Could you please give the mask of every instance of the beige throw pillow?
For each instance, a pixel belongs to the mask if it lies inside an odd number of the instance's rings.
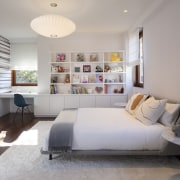
[[[145,98],[145,96],[144,95],[140,93],[137,93],[133,95],[129,100],[127,104],[125,109],[131,114],[135,114],[134,113],[139,104],[143,102]]]
[[[137,119],[146,125],[151,125],[157,122],[160,117],[163,113],[165,109],[165,107],[167,100],[165,99],[161,100],[157,100],[153,97],[150,97],[150,98],[143,102],[138,108],[135,112],[135,115]]]

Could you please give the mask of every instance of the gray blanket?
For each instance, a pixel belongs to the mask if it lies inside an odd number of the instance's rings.
[[[72,150],[72,146],[73,130],[74,121],[76,120],[76,112],[71,113],[69,113],[67,114],[70,114],[65,117],[63,116],[63,112],[61,117],[64,117],[59,121],[55,122],[52,126],[50,130],[49,139],[48,147],[48,151],[52,153],[61,152],[68,152]],[[71,114],[72,114],[74,115],[72,116]]]

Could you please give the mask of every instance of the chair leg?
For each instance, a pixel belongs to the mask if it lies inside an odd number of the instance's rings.
[[[31,111],[28,107],[28,106],[25,107],[21,107],[23,108],[18,107],[16,111],[15,115],[13,119],[13,123],[15,123],[15,119],[17,115],[18,112],[21,112],[21,117],[22,125],[24,125],[24,112],[27,111],[31,116],[32,114],[32,119],[35,117],[33,116]]]
[[[22,126],[24,123],[24,107],[22,107],[22,113],[21,111],[22,119]]]
[[[33,120],[34,117],[33,114],[27,105],[27,108],[26,106],[27,110],[31,116]]]
[[[18,107],[15,114],[13,119],[13,123],[15,123],[16,116],[18,111],[19,111],[19,107]]]

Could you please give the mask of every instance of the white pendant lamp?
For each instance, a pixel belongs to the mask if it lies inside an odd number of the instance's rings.
[[[32,20],[31,23],[31,28],[37,33],[43,36],[51,38],[58,38],[67,36],[74,32],[76,28],[75,24],[69,19],[65,17],[55,14],[51,14],[47,15],[43,15]]]

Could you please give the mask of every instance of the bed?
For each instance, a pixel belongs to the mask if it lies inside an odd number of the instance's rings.
[[[147,122],[143,122],[137,118],[137,114],[132,113],[134,112],[129,113],[126,106],[126,108],[88,108],[70,109],[66,109],[60,112],[53,123],[53,125],[45,138],[45,142],[41,150],[42,153],[49,153],[49,159],[52,159],[52,154],[59,153],[66,153],[73,154],[71,153],[92,154],[100,154],[123,155],[171,155],[180,153],[180,147],[173,145],[169,146],[168,142],[160,135],[165,131],[171,128],[170,126],[167,126],[160,122],[156,121],[153,119],[153,123],[149,125]],[[179,105],[175,112],[179,111]],[[154,116],[155,112],[153,112],[152,118],[155,118]],[[161,116],[157,119],[163,118],[161,112]],[[164,103],[164,109],[166,104]]]

